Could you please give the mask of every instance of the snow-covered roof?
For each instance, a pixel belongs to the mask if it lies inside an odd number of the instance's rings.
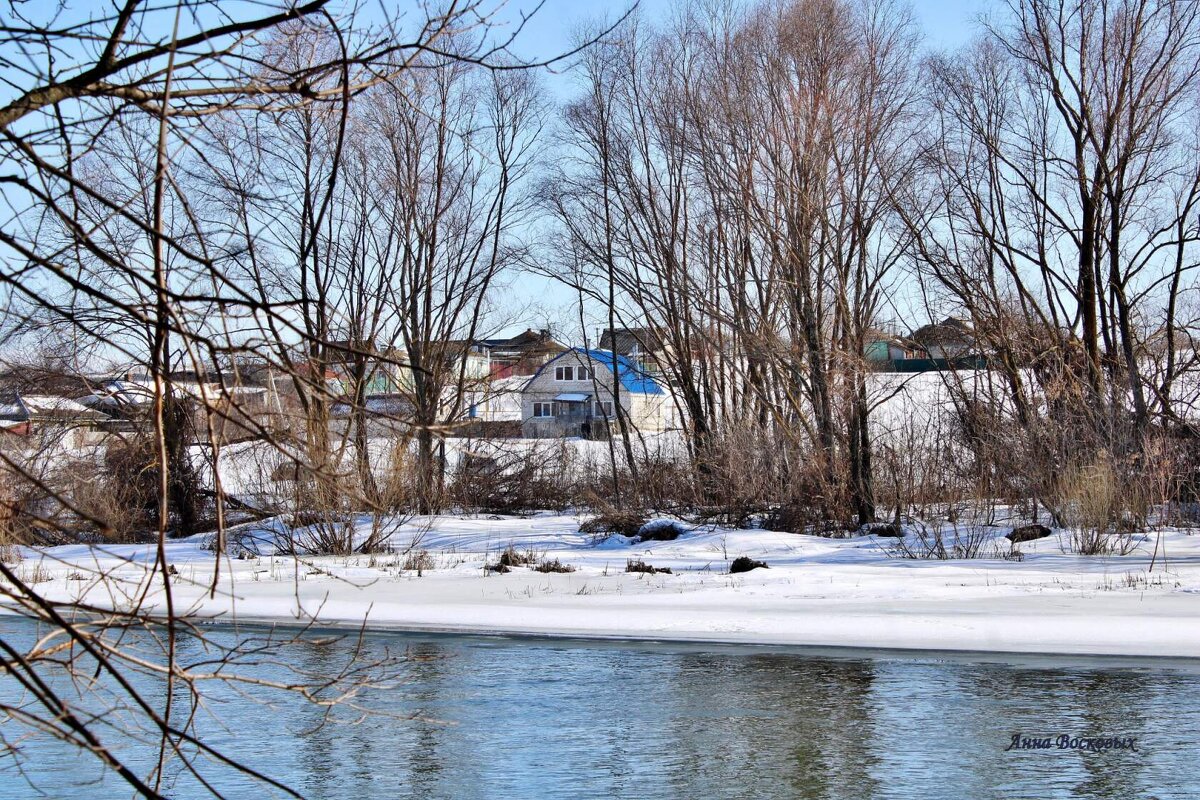
[[[28,413],[21,401],[19,396],[14,395],[9,399],[0,403],[0,419],[9,420],[23,420],[27,418]]]
[[[5,402],[0,404],[0,418],[10,420],[24,420],[36,418],[82,419],[107,419],[106,415],[80,402],[68,398],[51,395],[36,395],[21,394],[13,396]]]
[[[64,397],[40,395],[22,395],[21,398],[31,413],[51,415],[69,415],[92,416],[99,414],[76,401]]]
[[[102,398],[106,396],[111,397],[116,403],[138,405],[149,404],[153,402],[153,389],[151,385],[140,381],[131,381],[113,380],[105,383],[102,388],[104,394],[98,393],[94,396]]]
[[[100,392],[81,398],[81,402],[91,406],[140,405],[148,405],[154,401],[154,384],[146,378],[134,380],[112,380],[105,383]],[[176,381],[171,384],[173,390],[208,404],[226,396],[230,397],[265,394],[266,387],[245,386],[223,387],[218,383],[198,383],[182,381]]]
[[[413,404],[411,399],[404,395],[397,393],[382,393],[368,395],[364,398],[363,406],[368,413],[381,415],[396,416],[403,416],[413,413]],[[352,410],[352,403],[344,399],[336,402],[331,409],[332,414],[339,417],[349,415]]]

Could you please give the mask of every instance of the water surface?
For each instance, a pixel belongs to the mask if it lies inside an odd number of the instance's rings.
[[[686,798],[1120,798],[1200,798],[1200,668],[1185,662],[1018,660],[866,653],[833,654],[751,647],[688,646],[422,635],[372,635],[365,640],[365,658],[406,653],[399,683],[367,691],[358,701],[373,713],[363,718],[345,708],[323,724],[320,710],[264,690],[250,703],[217,684],[205,689],[211,713],[200,713],[195,724],[204,742],[237,756],[308,797],[336,799],[585,797]],[[20,741],[20,758],[0,757],[0,798],[37,797],[31,783],[50,797],[129,797],[131,791],[87,756],[44,736]],[[1014,735],[1134,738],[1137,751],[1086,752],[1078,750],[1006,751]],[[285,651],[292,666],[316,672],[336,670],[349,660],[355,640],[295,645]],[[280,796],[230,770],[209,764],[206,775],[229,798]],[[151,769],[158,749],[123,738],[119,722],[103,732],[124,759],[144,773]],[[180,763],[166,768],[168,797],[209,797]],[[30,641],[32,623],[0,617],[0,636],[15,642]],[[0,677],[0,701],[20,699],[11,677]],[[0,733],[11,743],[21,732],[11,719],[0,718]],[[200,658],[200,645],[183,640],[181,658]],[[266,664],[257,668],[263,676],[285,672]]]

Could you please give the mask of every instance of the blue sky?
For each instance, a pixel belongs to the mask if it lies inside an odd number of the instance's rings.
[[[586,21],[606,18],[615,19],[631,4],[622,0],[545,0],[542,7],[526,26],[517,49],[523,55],[542,55],[566,49],[570,46],[572,32]],[[932,49],[953,48],[965,42],[970,36],[974,20],[1000,0],[910,0],[909,4],[927,38],[926,44]],[[650,20],[662,20],[680,0],[640,0],[639,9]],[[503,19],[513,20],[537,7],[537,0],[511,0],[499,13]]]

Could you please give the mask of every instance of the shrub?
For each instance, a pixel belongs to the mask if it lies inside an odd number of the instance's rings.
[[[612,534],[617,534],[632,538],[638,536],[647,522],[646,516],[638,512],[609,510],[602,513],[580,525],[580,532],[592,535],[596,539],[601,539]]]
[[[426,570],[432,570],[435,566],[434,560],[427,550],[422,549],[418,551],[408,553],[402,563],[402,569],[406,571],[416,571],[419,576]]]
[[[641,560],[631,560],[627,561],[625,572],[629,573],[658,574],[673,574],[671,568],[657,568],[648,564]]]
[[[574,572],[576,568],[570,565],[562,564],[558,558],[551,560],[543,560],[532,568],[539,573],[567,573]]]
[[[676,539],[687,531],[681,524],[672,520],[660,519],[648,521],[638,529],[638,535],[642,541],[671,541]]]
[[[939,560],[970,559],[985,557],[985,545],[992,541],[992,530],[986,525],[950,523],[946,525],[942,519],[928,521],[910,518],[909,527],[913,534],[906,538],[902,536],[893,537],[895,542],[886,552],[890,557]]]
[[[107,541],[121,543],[148,541],[149,533],[157,524],[159,472],[155,462],[156,454],[151,443],[144,437],[135,437],[129,441],[111,444],[104,455],[103,469],[84,470],[81,463],[71,472],[75,477],[67,489],[76,508],[88,517],[102,524],[101,533]],[[85,527],[92,528],[92,522],[84,522]]]
[[[638,495],[642,504],[649,508],[665,509],[692,508],[696,506],[694,491],[695,477],[693,468],[684,453],[661,448],[657,451],[645,454],[638,459],[637,470],[638,479],[637,486]]]
[[[818,509],[806,504],[788,503],[772,507],[764,517],[761,526],[766,530],[786,532],[806,532],[821,529],[822,516]]]
[[[730,574],[744,573],[759,568],[769,568],[765,562],[754,560],[746,556],[742,556],[735,559],[732,563],[729,570]]]
[[[1073,551],[1082,555],[1096,555],[1114,552],[1126,554],[1133,548],[1133,538],[1127,534],[1143,522],[1148,511],[1143,503],[1135,481],[1131,481],[1106,453],[1101,452],[1093,463],[1072,472],[1059,482],[1057,503],[1064,527],[1070,529],[1070,543]]]
[[[0,543],[0,563],[9,564],[14,564],[19,562],[22,557],[19,549],[15,544],[9,543]]]
[[[536,556],[530,549],[523,553],[519,552],[510,544],[500,555],[498,560],[498,564],[505,567],[528,566],[534,564],[537,560]]]
[[[571,451],[561,444],[537,442],[523,442],[518,446],[509,445],[507,449],[471,450],[463,455],[450,477],[449,494],[451,501],[461,508],[482,513],[505,513],[510,514],[543,509],[562,509],[571,505],[576,495],[576,482],[573,477],[576,469]]]

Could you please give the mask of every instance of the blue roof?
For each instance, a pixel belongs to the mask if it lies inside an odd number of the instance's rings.
[[[658,395],[665,393],[661,385],[626,356],[616,354],[617,374],[623,390],[633,394]],[[592,350],[576,347],[562,353],[549,361],[538,370],[538,375],[556,361],[572,353],[584,355],[591,361],[612,369],[614,354],[606,350]]]

